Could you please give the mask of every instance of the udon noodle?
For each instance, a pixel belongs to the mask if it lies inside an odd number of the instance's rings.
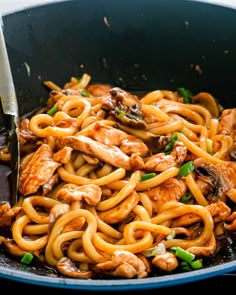
[[[19,260],[27,253],[32,254],[35,260],[55,269],[59,275],[75,278],[94,278],[98,276],[107,276],[121,278],[144,278],[159,272],[170,273],[178,270],[185,271],[181,267],[187,263],[187,270],[196,269],[175,254],[177,249],[192,255],[192,260],[200,263],[200,267],[204,267],[204,259],[215,255],[218,248],[218,238],[228,235],[236,230],[236,168],[235,164],[236,150],[236,109],[223,109],[209,92],[201,92],[194,95],[182,87],[176,90],[155,90],[147,93],[141,97],[117,87],[101,84],[92,84],[90,75],[86,73],[79,79],[74,77],[62,87],[49,80],[44,83],[50,91],[46,105],[30,116],[22,118],[20,124],[20,143],[21,157],[18,202],[13,206],[2,204],[0,208],[0,227],[9,229],[8,234],[0,237],[2,249]],[[5,147],[1,154],[1,161],[9,161],[8,151]]]

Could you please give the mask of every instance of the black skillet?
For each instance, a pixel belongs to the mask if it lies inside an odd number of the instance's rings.
[[[68,81],[71,76],[80,76],[84,71],[92,75],[92,81],[117,85],[130,91],[149,91],[157,89],[175,89],[181,86],[186,87],[194,93],[201,91],[211,92],[224,107],[236,107],[236,93],[235,71],[236,65],[236,9],[194,1],[174,0],[79,0],[77,1],[60,1],[56,3],[32,7],[24,10],[9,13],[3,16],[4,30],[21,116],[43,104],[48,98],[48,91],[42,85],[43,80],[51,80],[60,85]],[[227,239],[223,242],[225,247],[218,251],[217,255],[206,261],[203,269],[189,272],[155,276],[142,279],[104,279],[82,280],[58,277],[54,271],[40,266],[26,266],[0,253],[0,277],[31,284],[71,289],[92,290],[138,290],[172,286],[206,279],[229,273],[233,274],[236,270],[236,241]]]

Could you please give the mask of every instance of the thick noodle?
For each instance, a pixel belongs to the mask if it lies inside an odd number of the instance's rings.
[[[236,145],[236,109],[221,109],[217,102],[210,94],[203,92],[189,96],[187,103],[177,90],[154,90],[141,97],[117,87],[101,84],[92,84],[90,75],[86,73],[79,79],[73,77],[62,88],[51,81],[45,81],[45,86],[49,87],[49,96],[46,106],[30,117],[21,119],[20,136],[21,158],[19,196],[18,202],[12,207],[8,204],[3,204],[0,208],[0,227],[8,228],[8,235],[0,237],[1,245],[5,251],[19,259],[27,252],[34,254],[34,259],[57,270],[58,274],[74,278],[119,277],[130,278],[151,276],[156,273],[180,270],[181,261],[174,255],[176,247],[180,247],[192,254],[204,264],[204,257],[216,254],[218,238],[226,237],[236,229],[236,212],[233,205],[236,201],[236,167],[235,163]],[[9,161],[10,155],[6,147],[3,147],[0,161]]]

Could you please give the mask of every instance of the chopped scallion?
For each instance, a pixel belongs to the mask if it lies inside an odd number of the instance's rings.
[[[190,265],[188,262],[184,261],[183,261],[179,264],[181,265],[181,269],[185,271],[190,271],[191,270]]]
[[[187,162],[180,167],[179,172],[179,176],[180,178],[184,177],[190,173],[194,171],[194,166],[193,161],[188,161],[190,162]]]
[[[54,106],[56,107],[52,107],[52,108],[48,110],[47,114],[51,116],[52,116],[56,113],[58,112],[58,107]]]
[[[191,201],[192,195],[193,194],[189,191],[187,192],[183,195],[182,196],[180,199],[181,204],[182,203],[187,203],[190,199]]]
[[[83,89],[80,91],[81,96],[84,97],[89,97],[89,92],[87,90]]]
[[[190,265],[187,263],[189,262],[183,261],[181,261],[180,265],[183,267],[186,266]]]
[[[211,139],[207,138],[206,141],[207,152],[210,154],[212,154],[213,150],[213,141]]]
[[[183,270],[187,271],[194,270],[202,268],[202,261],[199,259],[195,260],[194,260],[190,262],[182,261],[181,261],[180,265],[182,269]]]
[[[195,260],[190,263],[192,269],[198,269],[202,268],[202,262],[199,258],[198,260]]]
[[[190,90],[184,88],[184,87],[181,87],[177,88],[178,93],[180,94],[183,99],[183,103],[190,103],[192,96],[193,96]]]
[[[141,177],[141,181],[144,181],[152,178],[156,176],[156,173],[155,172],[151,173],[143,174]]]
[[[178,140],[178,135],[175,133],[174,133],[171,138],[169,143],[165,146],[164,151],[164,153],[169,154],[170,154],[170,153],[172,150],[176,141]]]
[[[115,108],[115,114],[121,117],[125,116],[126,114],[124,111],[119,109],[120,108]]]
[[[28,253],[25,253],[23,257],[21,259],[21,263],[28,264],[30,264],[32,261],[34,256],[33,255],[33,254],[26,252]]]
[[[191,253],[180,247],[176,247],[174,251],[174,255],[182,260],[186,262],[191,262],[195,259],[195,255]],[[173,251],[173,248],[172,247],[169,249]]]

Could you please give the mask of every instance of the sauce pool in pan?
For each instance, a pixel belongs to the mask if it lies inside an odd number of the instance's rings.
[[[1,194],[0,203],[4,203],[10,201],[11,197],[11,186],[10,179],[11,169],[7,153],[7,149],[8,143],[7,144],[8,138],[8,136],[6,131],[5,130],[1,130],[0,133],[0,148],[3,152],[6,151],[6,154],[2,154],[0,157],[2,158],[2,161],[0,161],[0,180]]]

